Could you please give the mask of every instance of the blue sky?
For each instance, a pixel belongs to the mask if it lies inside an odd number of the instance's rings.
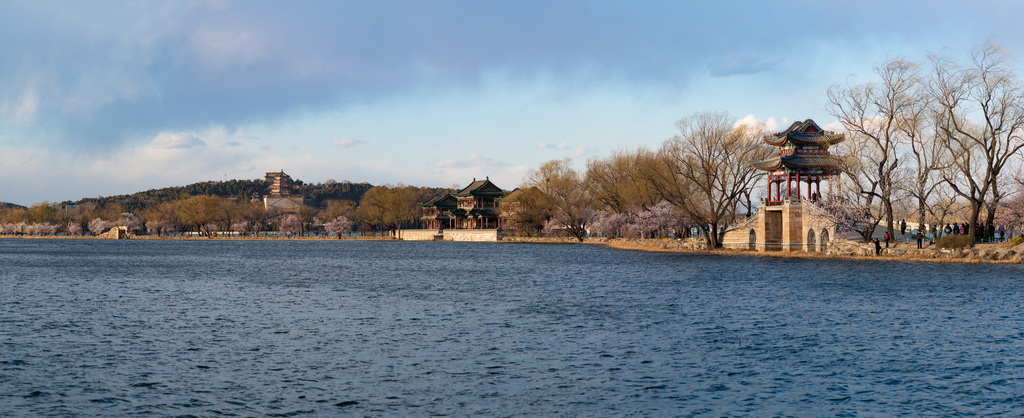
[[[772,128],[811,117],[824,126],[835,122],[825,111],[827,87],[836,83],[872,81],[872,67],[898,55],[924,63],[929,51],[964,58],[971,47],[992,39],[1017,57],[1024,57],[1023,5],[1018,2],[869,1],[843,2],[430,1],[278,2],[211,0],[203,1],[0,2],[0,201],[26,204],[126,193],[209,180],[261,178],[265,172],[281,169],[306,182],[342,181],[452,187],[487,175],[504,189],[519,186],[526,171],[554,158],[573,157],[581,168],[587,158],[600,158],[619,148],[654,147],[673,135],[675,120],[709,109],[768,122]]]

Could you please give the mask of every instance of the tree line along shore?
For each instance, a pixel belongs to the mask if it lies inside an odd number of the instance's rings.
[[[941,247],[971,248],[976,241],[1015,240],[1024,233],[1024,88],[1012,57],[999,45],[985,43],[972,49],[966,58],[932,53],[926,62],[914,62],[903,57],[891,57],[880,63],[871,76],[835,84],[826,91],[828,113],[838,120],[831,127],[846,140],[820,146],[836,157],[842,174],[828,180],[829,192],[816,195],[806,206],[807,217],[836,231],[835,237],[857,234],[868,247],[878,226],[894,239],[902,219],[919,226],[910,231]],[[680,238],[701,240],[706,249],[721,248],[722,230],[752,216],[769,196],[765,172],[753,164],[783,152],[761,141],[770,133],[764,123],[739,120],[725,112],[698,112],[676,122],[678,133],[655,148],[618,149],[605,158],[591,158],[579,169],[571,159],[551,160],[528,172],[517,192],[502,201],[499,209],[518,237],[571,237],[578,241],[598,239]],[[199,190],[201,185],[186,186],[189,190],[150,191],[118,199],[82,199],[73,211],[66,205],[37,204],[27,208],[7,207],[0,210],[1,233],[11,235],[98,234],[114,225],[136,235],[277,236],[395,235],[402,229],[419,228],[421,212],[417,204],[454,189],[329,182],[315,185],[299,184],[301,193],[316,203],[278,214],[251,197],[266,192],[269,183],[257,181],[235,181],[232,193]],[[967,226],[962,234],[947,235],[944,226],[951,223]],[[349,194],[325,192],[340,185],[348,186]],[[838,238],[830,247],[848,245]],[[1004,230],[1001,238],[986,232]]]

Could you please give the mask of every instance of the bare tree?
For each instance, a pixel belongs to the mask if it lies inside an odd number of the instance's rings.
[[[526,183],[528,187],[535,187],[542,193],[549,197],[552,205],[552,220],[574,237],[581,241],[586,237],[588,225],[595,219],[595,212],[591,206],[592,201],[584,178],[571,167],[572,160],[568,158],[561,160],[553,160],[543,164],[538,170],[532,170],[526,174]]]
[[[869,205],[876,199],[881,206],[889,237],[894,237],[893,201],[899,189],[900,148],[911,141],[911,136],[919,134],[922,120],[918,118],[924,111],[922,95],[919,86],[918,65],[897,57],[874,69],[881,81],[860,85],[832,86],[828,91],[829,104],[827,108],[851,134],[844,143],[838,145],[841,149],[845,148],[849,155],[856,155],[859,160],[847,173],[857,178],[854,183],[859,189],[859,193],[869,196]]]
[[[594,158],[587,161],[586,179],[593,201],[613,213],[627,213],[639,211],[653,206],[659,202],[649,184],[637,176],[641,165],[648,164],[643,158],[651,154],[642,148],[635,152],[621,151],[615,151],[607,159],[600,159]]]
[[[502,199],[499,208],[501,216],[511,221],[513,228],[525,233],[533,233],[543,228],[552,215],[551,210],[554,205],[552,198],[536,188],[524,185]]]
[[[676,125],[680,133],[664,143],[657,154],[660,164],[646,167],[641,171],[643,176],[648,179],[661,198],[676,206],[702,229],[709,249],[720,247],[719,226],[734,219],[737,203],[744,195],[763,175],[761,171],[753,167],[753,163],[769,156],[772,150],[759,140],[765,132],[763,126],[737,125],[734,118],[723,112],[704,112],[681,119]]]
[[[936,111],[939,138],[950,153],[952,169],[945,172],[944,179],[954,192],[968,201],[971,211],[969,221],[970,234],[974,234],[982,209],[987,206],[995,208],[1003,196],[999,190],[1002,172],[1013,156],[1018,154],[1024,146],[1020,131],[1024,126],[1024,92],[1018,79],[1008,64],[1011,58],[1002,48],[990,43],[973,48],[971,66],[965,67],[950,58],[931,55],[934,73],[929,88]],[[995,215],[995,210],[989,210],[984,224],[990,227]]]
[[[419,200],[420,196],[416,188],[399,184],[393,187],[389,185],[373,187],[364,194],[356,213],[366,222],[380,226],[383,232],[390,232],[398,236],[402,226],[417,219],[419,214],[416,204]]]

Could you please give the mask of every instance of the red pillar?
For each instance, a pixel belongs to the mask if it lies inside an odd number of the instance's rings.
[[[801,196],[800,185],[800,174],[798,171],[795,175],[796,183],[796,200],[800,200]]]

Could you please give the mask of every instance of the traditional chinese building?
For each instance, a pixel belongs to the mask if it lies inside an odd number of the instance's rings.
[[[438,196],[419,204],[422,210],[421,223],[421,228],[438,230],[445,229],[499,229],[499,205],[500,199],[509,193],[496,186],[487,179],[479,181],[475,179],[471,184],[455,193]]]
[[[777,147],[779,155],[753,164],[754,168],[768,172],[766,198],[762,200],[755,217],[728,230],[723,240],[723,246],[761,251],[819,251],[825,248],[834,232],[805,218],[803,214],[804,205],[811,204],[821,197],[821,181],[827,181],[831,190],[831,180],[840,174],[843,166],[843,159],[829,154],[828,147],[843,141],[845,137],[841,134],[824,131],[811,119],[800,122],[795,122],[787,130],[764,136],[764,143]]]
[[[270,187],[269,196],[275,197],[290,196],[292,189],[292,181],[290,176],[284,173],[283,169],[279,172],[269,172],[265,174],[265,181],[271,183]]]
[[[767,205],[778,205],[785,201],[816,198],[820,193],[820,184],[822,180],[828,180],[841,173],[842,160],[829,154],[828,147],[841,142],[846,138],[841,134],[824,131],[811,119],[800,122],[795,122],[786,131],[764,136],[764,142],[778,148],[780,155],[753,164],[756,168],[768,172]],[[806,184],[806,193],[802,194],[802,184]]]
[[[304,196],[293,193],[292,180],[290,176],[284,173],[283,169],[279,172],[268,172],[265,176],[265,180],[270,183],[270,187],[269,194],[263,198],[266,210],[275,209],[283,213],[294,213],[298,207],[302,206],[304,201]]]

